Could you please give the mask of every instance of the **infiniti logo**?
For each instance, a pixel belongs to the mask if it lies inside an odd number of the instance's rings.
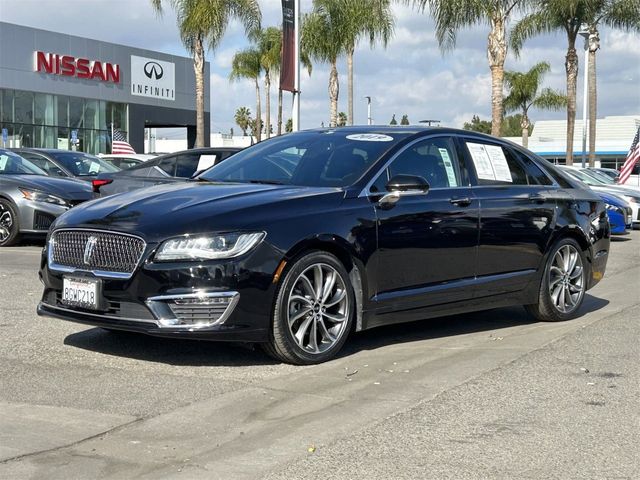
[[[84,251],[83,260],[85,264],[86,265],[90,265],[91,257],[93,253],[93,251],[97,243],[98,239],[96,236],[90,236],[87,241]]]
[[[162,78],[164,73],[162,66],[158,63],[154,61],[150,61],[145,64],[143,68],[144,68],[144,72],[147,78],[152,79],[158,80]]]

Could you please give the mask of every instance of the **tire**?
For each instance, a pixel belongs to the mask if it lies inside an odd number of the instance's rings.
[[[333,358],[343,346],[352,328],[355,309],[355,296],[346,270],[340,261],[333,255],[327,252],[313,251],[298,257],[286,272],[278,288],[272,318],[271,341],[262,347],[269,355],[283,362],[299,365],[305,365],[321,363]],[[316,290],[318,284],[325,288]]]
[[[16,208],[8,201],[4,199],[0,199],[0,247],[10,246],[15,244],[20,240],[19,227],[19,222]]]
[[[536,319],[542,321],[562,321],[575,318],[584,298],[586,287],[586,260],[584,252],[576,241],[570,238],[563,238],[556,243],[549,254],[540,285],[537,304],[525,305],[526,310]]]

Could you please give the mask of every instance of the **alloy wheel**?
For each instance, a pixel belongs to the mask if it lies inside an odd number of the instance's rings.
[[[4,242],[9,238],[11,234],[11,230],[13,226],[13,218],[10,210],[6,209],[0,204],[0,243]]]
[[[553,306],[560,312],[565,314],[573,312],[580,304],[584,291],[584,269],[581,254],[573,245],[563,245],[556,252],[549,270],[549,292]]]
[[[287,305],[287,323],[291,334],[294,340],[300,348],[309,353],[318,354],[324,353],[339,341],[345,333],[350,312],[349,298],[344,280],[338,271],[333,267],[325,263],[316,263],[306,268],[296,279],[289,293]]]

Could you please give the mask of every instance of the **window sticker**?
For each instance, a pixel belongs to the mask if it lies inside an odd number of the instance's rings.
[[[485,145],[481,144],[465,142],[470,153],[475,166],[478,178],[485,180],[495,180],[496,178],[489,156],[485,149]]]
[[[485,149],[490,159],[495,175],[495,179],[499,181],[513,182],[510,170],[505,155],[501,146],[485,145]]]
[[[215,163],[217,156],[218,155],[208,155],[204,154],[200,156],[196,171],[201,171],[209,168],[213,166]]]
[[[446,148],[438,148],[439,151],[444,164],[448,179],[449,186],[452,187],[458,186],[453,165],[449,156],[449,154]]]
[[[389,142],[393,141],[393,137],[387,135],[381,134],[352,134],[346,136],[346,139],[358,141],[377,142]]]
[[[94,174],[99,173],[100,169],[100,164],[96,162],[92,161],[91,160],[89,170],[89,174]]]
[[[9,157],[6,155],[0,155],[0,171],[4,171],[6,167],[7,162]]]

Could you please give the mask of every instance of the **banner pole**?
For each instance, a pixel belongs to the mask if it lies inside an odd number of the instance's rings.
[[[300,130],[300,0],[294,0],[294,35],[295,39],[294,80],[293,104],[292,117],[292,123],[293,131],[295,132]]]

